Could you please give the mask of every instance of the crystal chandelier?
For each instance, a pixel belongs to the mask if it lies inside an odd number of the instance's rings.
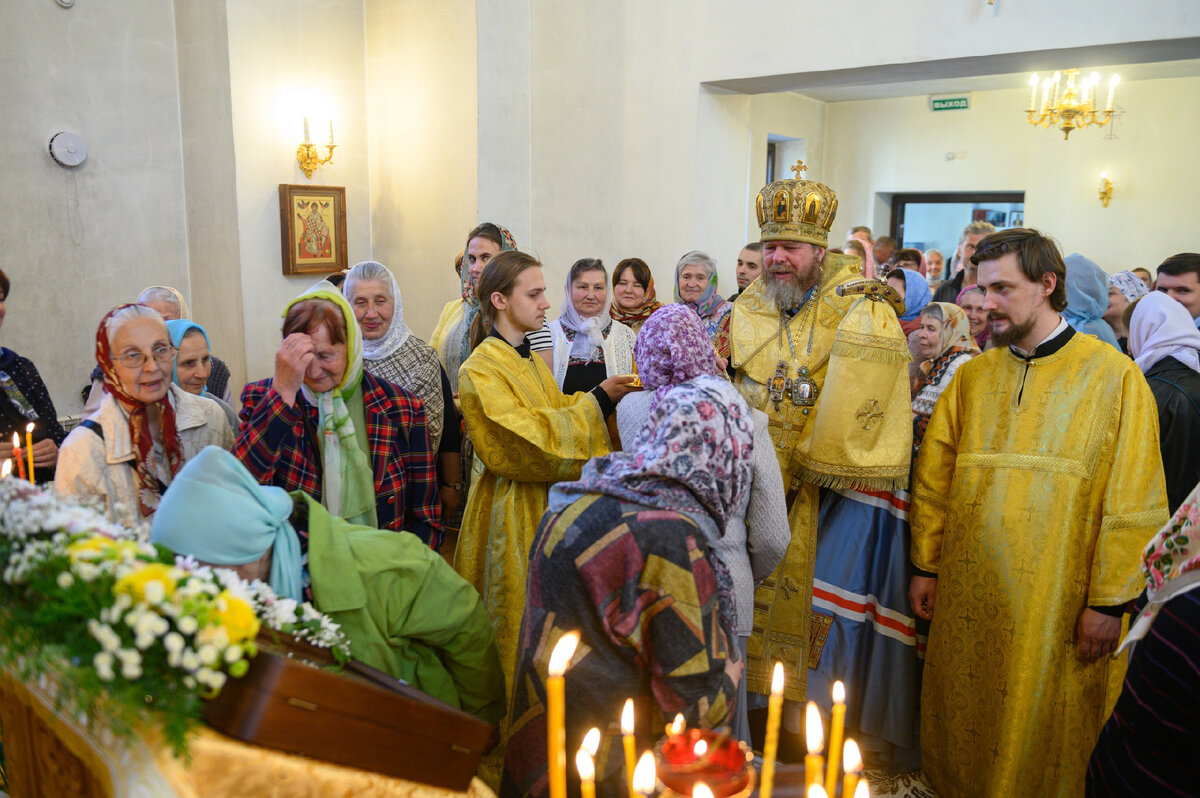
[[[1048,77],[1041,81],[1042,99],[1040,107],[1036,105],[1038,84],[1037,73],[1030,77],[1031,92],[1027,114],[1027,120],[1031,125],[1045,127],[1056,126],[1064,132],[1064,141],[1072,130],[1092,125],[1101,126],[1108,124],[1112,119],[1115,88],[1120,78],[1113,74],[1108,83],[1108,95],[1104,110],[1099,112],[1096,103],[1096,92],[1100,77],[1094,71],[1077,89],[1075,82],[1079,69],[1068,69],[1063,73],[1055,72],[1052,78]],[[1064,73],[1066,77],[1066,85],[1060,91],[1060,82]]]

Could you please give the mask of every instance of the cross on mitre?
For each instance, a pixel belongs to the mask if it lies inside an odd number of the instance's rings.
[[[807,171],[808,167],[802,159],[797,161],[798,162],[789,169],[795,173],[797,179],[801,179],[803,176],[803,172]]]

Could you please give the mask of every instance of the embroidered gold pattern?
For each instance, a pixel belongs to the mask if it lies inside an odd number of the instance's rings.
[[[862,405],[857,412],[856,416],[861,427],[865,430],[869,430],[879,421],[883,419],[884,415],[878,401],[872,398]]]

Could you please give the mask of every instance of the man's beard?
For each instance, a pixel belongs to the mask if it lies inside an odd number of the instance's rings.
[[[1024,338],[1033,331],[1037,323],[1036,317],[1031,315],[1025,322],[1018,324],[1009,317],[1006,321],[1010,323],[1004,332],[997,332],[989,319],[992,340],[999,346],[1009,346]]]
[[[770,300],[782,311],[787,311],[799,307],[804,300],[807,289],[798,284],[795,278],[784,280],[778,279],[768,273],[764,275],[765,281],[764,294]]]

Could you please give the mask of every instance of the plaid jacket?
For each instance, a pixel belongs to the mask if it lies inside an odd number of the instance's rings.
[[[441,545],[443,533],[434,454],[430,449],[425,409],[421,400],[399,387],[364,372],[362,384],[364,413],[377,502],[377,517],[379,528],[411,531],[436,550]],[[273,388],[271,378],[247,384],[242,393],[241,421],[233,452],[261,484],[279,486],[289,491],[300,490],[321,502],[322,496],[322,460],[315,435],[318,428],[318,410],[298,394],[295,406],[288,406]]]

